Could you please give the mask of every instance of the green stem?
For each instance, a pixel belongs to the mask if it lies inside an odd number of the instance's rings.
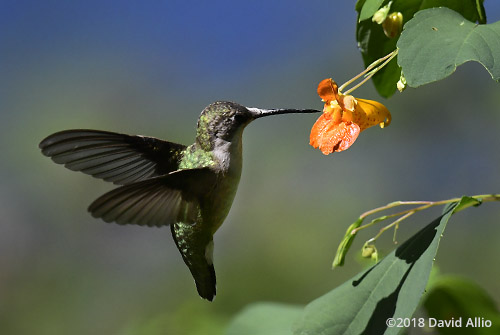
[[[396,213],[383,216],[376,218],[372,220],[368,223],[357,228],[352,230],[351,234],[353,235],[357,234],[360,230],[365,229],[381,221],[394,217],[403,216],[403,220],[407,218],[405,214],[418,212],[431,207],[448,204],[450,203],[459,201],[462,198],[456,198],[438,201],[398,201],[390,203],[384,206],[373,209],[364,213],[360,217],[360,219],[363,219],[370,215],[389,209],[399,206],[406,205],[418,205],[422,204],[422,206],[410,209]],[[500,194],[486,194],[484,195],[476,195],[470,197],[479,200],[480,198],[482,202],[496,201],[500,201]],[[396,224],[399,224],[402,220],[395,220]]]
[[[415,213],[417,212],[413,211],[410,211],[396,220],[394,221],[390,224],[386,226],[381,229],[380,230],[377,235],[367,241],[367,243],[371,243],[375,241],[377,239],[387,230],[395,226],[396,227],[398,227],[399,223],[406,219]],[[393,240],[395,240],[395,236],[394,234]]]
[[[412,205],[427,204],[432,203],[429,201],[396,201],[388,204],[384,206],[373,209],[362,214],[362,215],[359,217],[363,219],[368,216],[384,210],[392,208],[397,206],[408,205]]]
[[[333,263],[333,267],[341,266],[344,262],[345,256],[349,249],[356,235],[360,230],[365,229],[381,221],[395,217],[400,217],[380,230],[377,235],[365,242],[365,246],[373,242],[381,236],[383,232],[395,226],[393,241],[395,241],[396,233],[400,223],[415,213],[434,206],[449,204],[455,202],[459,203],[463,197],[459,197],[450,199],[438,201],[400,201],[392,202],[384,206],[373,209],[362,214],[354,223],[350,225],[342,241],[339,246]],[[485,202],[500,201],[500,194],[484,194],[467,197],[477,200],[476,203],[468,201],[454,208],[453,213],[456,213],[466,208]],[[404,205],[416,205],[416,207],[395,213],[382,216],[375,218],[365,225],[361,225],[364,220],[367,216],[375,214],[388,209]]]
[[[394,50],[394,51],[383,57],[378,59],[372,63],[363,71],[357,75],[340,86],[338,90],[340,92],[342,92],[344,88],[358,79],[363,76],[366,76],[362,81],[350,89],[343,93],[345,95],[349,94],[362,85],[368,80],[377,72],[389,63],[398,53],[398,49]],[[378,64],[383,63],[380,65]]]
[[[364,75],[369,71],[382,62],[392,55],[394,52],[393,50],[393,52],[383,57],[378,59],[372,63],[363,71],[354,77],[343,84],[338,88],[339,92],[343,92],[342,91],[345,87]]]
[[[367,81],[381,69],[387,65],[397,54],[398,53],[398,49],[397,49],[390,54],[384,57],[384,58],[388,57],[381,65],[372,70],[368,73],[366,75],[364,79],[359,83],[342,94],[347,95],[355,90],[359,87],[361,86]]]
[[[486,14],[482,5],[482,1],[480,0],[476,0],[476,9],[479,16],[479,20],[478,20],[480,24],[486,24]]]

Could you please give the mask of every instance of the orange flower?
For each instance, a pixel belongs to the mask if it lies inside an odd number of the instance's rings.
[[[386,107],[382,104],[376,101],[361,99],[357,99],[350,95],[344,95],[339,93],[337,84],[330,78],[320,81],[318,88],[318,94],[325,103],[323,113],[318,119],[312,128],[310,136],[310,145],[321,150],[323,154],[327,155],[333,152],[339,152],[347,149],[354,143],[360,132],[372,126],[379,124],[382,128],[390,124],[391,116]]]

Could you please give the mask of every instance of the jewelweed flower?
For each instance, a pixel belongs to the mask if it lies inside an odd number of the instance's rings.
[[[357,99],[350,95],[344,95],[340,93],[337,84],[330,78],[322,80],[318,86],[318,94],[325,103],[323,113],[314,124],[311,130],[310,139],[310,145],[321,150],[323,154],[327,155],[333,152],[339,152],[348,149],[358,137],[359,133],[368,128],[378,124],[382,128],[389,125],[391,120],[391,116],[387,108],[382,104],[376,101],[361,99]]]

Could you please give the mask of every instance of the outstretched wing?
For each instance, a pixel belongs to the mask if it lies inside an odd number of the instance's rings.
[[[93,202],[89,207],[89,211],[95,218],[101,218],[107,222],[115,222],[119,224],[135,224],[147,226],[162,226],[180,222],[192,224],[199,220],[200,210],[200,199],[215,186],[216,176],[214,172],[208,168],[180,170],[162,176],[119,187],[105,194]]]
[[[76,129],[58,132],[49,136],[42,141],[39,146],[45,156],[51,157],[54,162],[62,164],[67,168],[74,171],[79,171],[116,184],[125,185],[153,177],[164,175],[178,169],[180,159],[186,146],[157,139],[152,137],[134,136],[105,131]]]

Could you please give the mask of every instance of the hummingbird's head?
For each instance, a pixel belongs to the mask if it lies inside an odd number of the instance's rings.
[[[207,106],[202,112],[198,120],[197,133],[197,138],[200,143],[213,143],[216,138],[231,142],[237,136],[241,136],[243,129],[252,121],[258,118],[271,115],[294,113],[315,113],[321,111],[308,109],[307,110],[287,109],[271,109],[249,108],[233,102],[218,101]]]
[[[251,112],[245,107],[236,103],[230,102],[223,102],[219,101],[211,104],[203,110],[199,118],[197,128],[197,137],[204,142],[207,140],[213,140],[217,138],[229,141],[233,139],[235,135],[240,134],[244,127],[248,124],[255,118]]]

